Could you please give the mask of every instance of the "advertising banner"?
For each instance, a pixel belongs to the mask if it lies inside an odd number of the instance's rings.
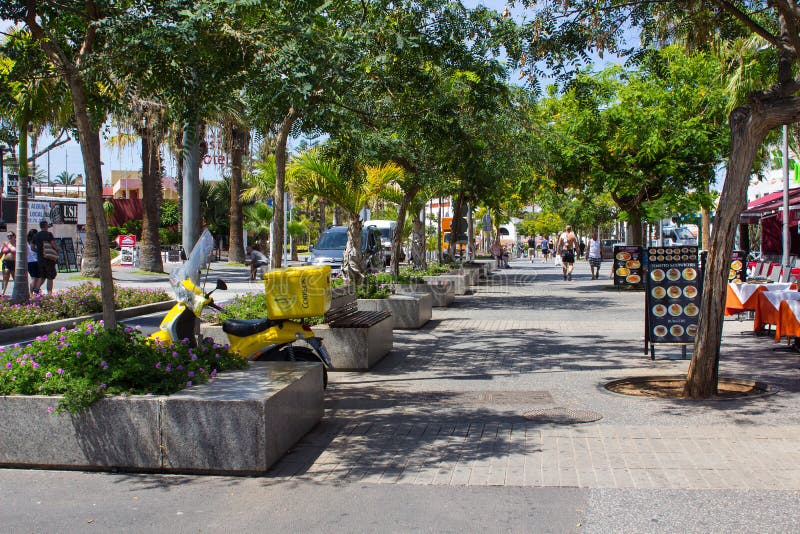
[[[645,297],[646,329],[646,338],[651,344],[658,343],[692,344],[696,336],[700,310],[700,302],[702,291],[702,273],[698,264],[698,247],[676,247],[647,248],[649,270],[647,277]]]
[[[641,246],[635,246],[615,245],[613,265],[614,271],[614,286],[640,286],[643,282],[643,258]]]

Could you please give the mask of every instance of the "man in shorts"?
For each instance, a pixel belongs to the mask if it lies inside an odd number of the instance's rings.
[[[555,249],[556,253],[560,254],[562,261],[562,267],[563,279],[571,281],[574,267],[575,256],[577,245],[577,238],[572,229],[571,225],[567,225],[564,232],[560,235]]]
[[[259,268],[264,267],[269,265],[269,262],[266,256],[260,251],[258,245],[248,246],[246,250],[247,254],[247,259],[245,260],[249,263],[250,269],[250,281],[254,281]]]
[[[47,292],[52,294],[54,281],[57,275],[57,271],[56,260],[46,257],[43,251],[47,242],[56,252],[60,251],[56,242],[54,236],[49,230],[50,225],[47,220],[40,221],[40,230],[33,239],[33,246],[36,250],[39,270],[39,276],[36,283],[35,292],[39,290],[46,280],[47,284]]]
[[[534,261],[536,250],[536,241],[534,237],[530,236],[527,241],[528,249],[528,255],[530,263],[534,263]]]

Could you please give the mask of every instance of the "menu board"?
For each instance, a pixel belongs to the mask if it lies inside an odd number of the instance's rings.
[[[728,278],[728,282],[735,282],[733,283],[745,282],[747,278],[747,265],[746,254],[742,251],[738,251],[734,250],[732,254]]]
[[[78,270],[76,254],[72,238],[54,238],[59,248],[57,264],[59,272],[69,272]]]
[[[614,274],[614,286],[637,286],[643,283],[643,274],[642,264],[643,264],[642,246],[634,246],[614,245],[614,260],[613,264]]]
[[[676,247],[647,248],[649,270],[646,280],[646,291],[645,295],[647,340],[651,343],[675,343],[692,344],[696,335],[699,318],[703,278],[698,263],[698,247]]]

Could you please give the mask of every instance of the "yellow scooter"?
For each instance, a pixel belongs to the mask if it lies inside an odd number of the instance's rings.
[[[327,368],[333,369],[330,357],[321,340],[316,336],[311,328],[300,321],[264,318],[252,320],[231,319],[224,321],[222,326],[229,339],[230,350],[248,359],[260,361],[320,361],[323,365],[323,385],[327,386]],[[192,346],[196,345],[195,330],[195,318],[200,317],[206,306],[224,312],[224,308],[214,303],[211,294],[218,289],[228,289],[224,280],[217,280],[215,289],[205,294],[197,285],[200,268],[213,249],[213,238],[206,230],[184,265],[173,271],[170,280],[177,301],[163,319],[158,330],[151,335],[151,339],[167,344],[188,340]],[[311,347],[296,347],[292,344],[301,339]]]

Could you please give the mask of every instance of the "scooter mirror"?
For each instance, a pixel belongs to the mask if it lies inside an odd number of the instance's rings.
[[[225,290],[227,290],[227,285],[224,280],[220,279],[218,279],[216,283],[216,289]]]

